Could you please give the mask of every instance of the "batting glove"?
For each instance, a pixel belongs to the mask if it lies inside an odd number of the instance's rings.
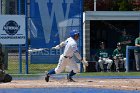
[[[51,49],[56,49],[56,47],[52,47]]]

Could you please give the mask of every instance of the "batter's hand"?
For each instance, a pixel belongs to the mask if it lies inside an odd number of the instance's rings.
[[[30,53],[33,51],[30,49],[27,51]]]
[[[56,49],[56,47],[52,47],[51,49]]]

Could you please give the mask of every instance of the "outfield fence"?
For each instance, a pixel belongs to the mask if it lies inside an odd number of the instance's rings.
[[[25,68],[26,64],[26,59],[25,46],[22,46],[22,51],[21,49],[22,54],[20,56],[19,53],[19,47],[17,46],[6,46],[5,50],[4,48],[5,56],[5,69],[7,73],[14,74],[26,74],[26,66]],[[55,65],[57,64],[31,64],[30,61],[30,53],[28,56],[29,62],[28,60],[29,64],[28,62],[29,69],[29,73],[27,74],[40,74],[45,73],[45,71],[49,70],[57,66]]]

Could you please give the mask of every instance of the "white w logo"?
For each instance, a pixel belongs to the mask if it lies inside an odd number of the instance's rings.
[[[50,36],[52,28],[53,23],[53,19],[55,16],[56,20],[57,24],[58,24],[63,21],[67,19],[68,19],[69,12],[70,8],[70,4],[73,3],[73,0],[36,0],[36,1],[38,4],[41,18],[42,24],[42,26],[44,30],[44,35],[46,43],[49,43],[50,39]],[[64,10],[62,6],[65,2],[67,5],[66,9],[66,13],[64,15]],[[52,4],[51,13],[49,10],[47,4]],[[58,29],[59,33],[59,37],[61,42],[62,40],[62,36],[60,36],[60,31],[61,33],[60,29]],[[57,26],[58,28],[58,25]]]

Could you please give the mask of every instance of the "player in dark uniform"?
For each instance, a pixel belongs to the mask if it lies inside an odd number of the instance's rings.
[[[97,55],[99,58],[98,62],[100,66],[102,72],[105,71],[104,66],[102,65],[107,64],[107,71],[110,72],[111,71],[111,67],[113,62],[114,61],[109,58],[109,54],[107,50],[106,48],[105,50],[105,46],[104,42],[100,42],[100,48],[102,49],[99,49],[99,53],[98,51]]]
[[[121,44],[122,51],[125,53],[126,51],[126,46],[133,46],[134,44],[135,37],[126,33],[126,29],[124,28],[123,32],[122,30],[122,35],[120,36],[119,41]]]
[[[12,76],[10,76],[10,75],[5,73],[4,68],[4,53],[2,51],[2,44],[0,42],[0,82],[6,83],[7,82],[11,82],[12,80]]]
[[[134,52],[136,64],[136,70],[140,72],[140,50],[139,49],[135,49]],[[139,38],[138,36],[135,40],[135,46],[140,47],[140,34],[139,32]]]
[[[117,47],[113,52],[113,57],[115,64],[117,73],[118,72],[120,71],[119,67],[119,63],[121,63],[123,66],[123,63],[125,67],[126,59],[124,56],[124,54],[121,48],[121,43],[119,42],[117,43]]]

